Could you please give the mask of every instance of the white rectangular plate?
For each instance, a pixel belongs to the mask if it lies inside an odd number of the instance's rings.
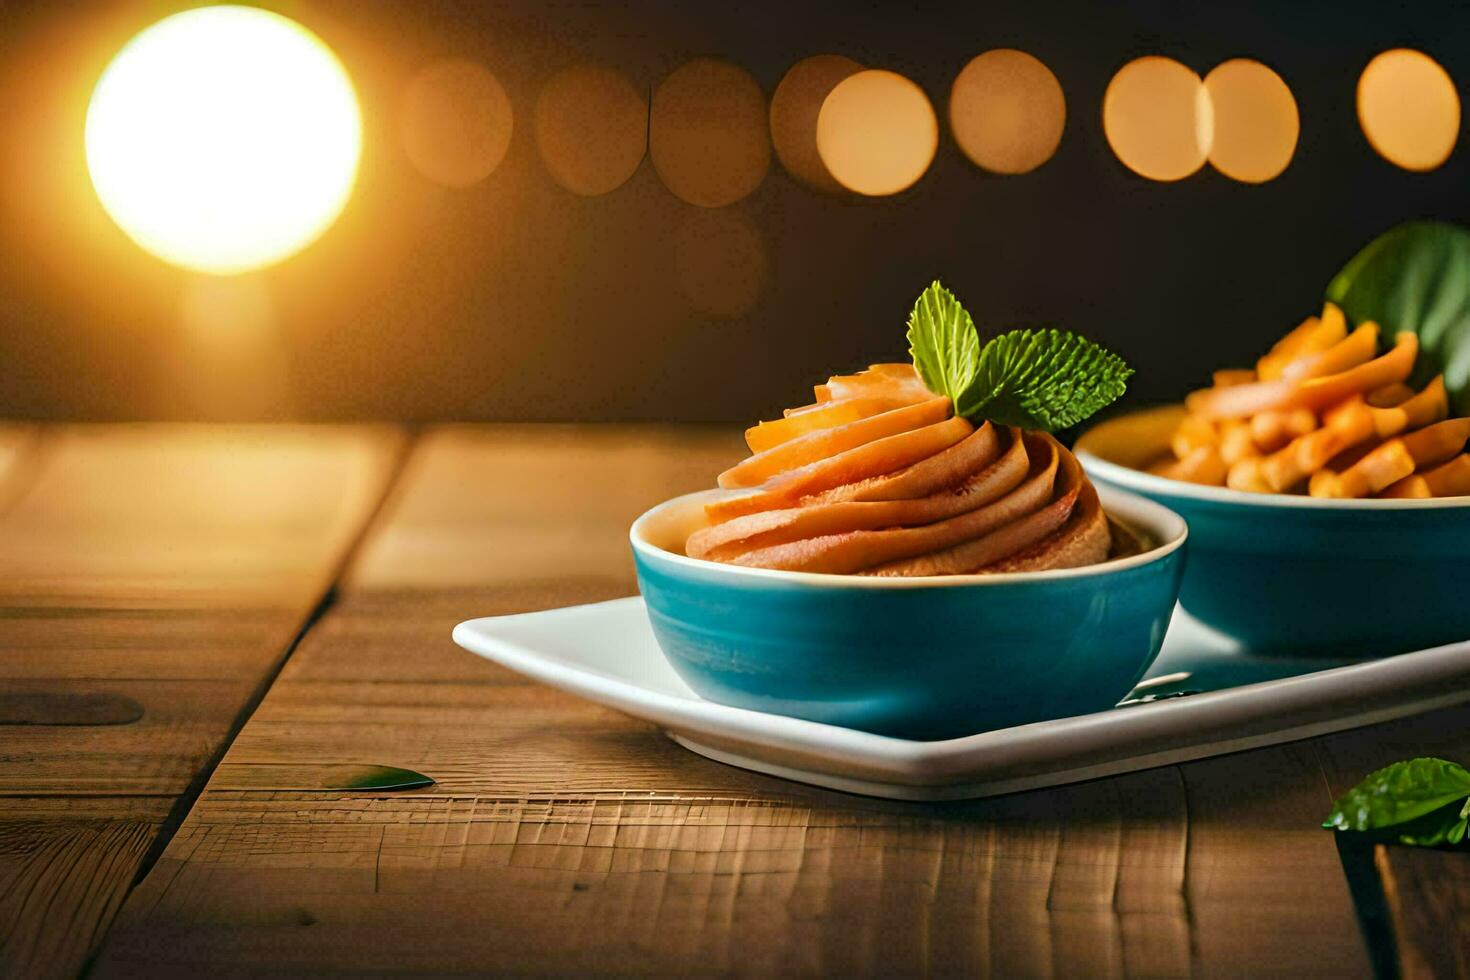
[[[1124,704],[1112,710],[939,741],[910,741],[718,704],[695,695],[669,665],[652,635],[641,596],[528,614],[470,620],[455,627],[454,639],[460,646],[536,680],[660,725],[681,745],[718,761],[793,780],[854,793],[909,800],[934,800],[982,797],[1083,780],[1315,736],[1470,701],[1470,641],[1377,660],[1355,663],[1253,657],[1178,609],[1157,662]]]

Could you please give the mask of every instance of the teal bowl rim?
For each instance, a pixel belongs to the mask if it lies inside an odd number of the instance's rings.
[[[1434,498],[1378,499],[1371,498],[1333,499],[1283,494],[1252,493],[1229,488],[1196,484],[1156,475],[1105,459],[1084,448],[1074,448],[1074,453],[1086,472],[1135,493],[1160,495],[1248,509],[1252,508],[1321,511],[1362,511],[1385,512],[1470,508],[1470,496]],[[1080,439],[1079,443],[1098,428],[1116,423],[1131,416],[1160,410],[1154,407],[1120,415],[1088,430]]]
[[[735,584],[745,581],[751,584],[779,582],[810,588],[897,589],[990,586],[1107,576],[1161,561],[1184,546],[1189,534],[1186,520],[1165,506],[1129,491],[1099,485],[1098,493],[1105,511],[1146,531],[1161,543],[1146,552],[1126,558],[1075,568],[1042,571],[882,578],[842,574],[799,572],[748,567],[694,558],[667,549],[650,540],[649,529],[660,522],[674,519],[673,513],[745,492],[736,490],[706,490],[675,497],[648,510],[631,524],[629,535],[634,553],[648,560],[670,563],[695,573],[720,575]]]

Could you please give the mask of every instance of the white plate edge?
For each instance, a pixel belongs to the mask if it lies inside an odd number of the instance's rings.
[[[668,727],[729,737],[728,732],[763,747],[850,765],[854,751],[862,756],[866,767],[905,785],[931,788],[951,785],[974,768],[973,757],[984,754],[992,766],[1044,765],[1059,758],[1056,743],[1081,738],[1096,752],[1099,732],[1116,745],[1189,733],[1200,728],[1198,715],[1225,716],[1208,723],[1212,731],[1257,720],[1268,713],[1280,714],[1312,708],[1323,700],[1350,695],[1367,682],[1374,692],[1455,679],[1470,682],[1470,641],[1143,706],[1053,720],[934,742],[911,741],[709,702],[678,698],[586,670],[483,632],[481,624],[643,602],[638,595],[601,603],[466,621],[454,628],[455,643],[521,674],[604,705]],[[1355,714],[1332,720],[1336,731],[1372,723]],[[1193,743],[1176,751],[1200,750],[1199,757],[1226,738]],[[1290,727],[1256,736],[1279,742],[1291,740]],[[1408,705],[1394,718],[1425,710],[1412,701],[1380,709],[1386,711]],[[1451,703],[1470,699],[1470,684],[1450,693]]]

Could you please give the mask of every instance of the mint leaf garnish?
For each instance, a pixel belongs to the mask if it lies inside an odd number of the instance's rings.
[[[981,416],[997,423],[1053,432],[1077,424],[1123,395],[1131,369],[1118,355],[1077,335],[1057,329],[1014,330],[992,339],[983,347],[974,380],[958,400],[956,411],[968,417]]]
[[[948,396],[958,412],[960,397],[972,380],[979,362],[980,346],[978,333],[970,316],[952,293],[936,280],[920,295],[909,317],[907,335],[914,364],[923,382],[934,393]]]
[[[1119,355],[1063,329],[1014,330],[991,339],[982,347],[972,318],[951,292],[935,281],[918,299],[909,318],[908,333],[914,365],[929,390],[950,397],[956,414],[1034,430],[1055,431],[1077,424],[1122,395],[1132,371]]]
[[[1374,772],[1338,799],[1323,826],[1344,831],[1390,831],[1401,843],[1420,846],[1458,844],[1465,836],[1470,807],[1470,771],[1452,762],[1425,756],[1397,763]]]

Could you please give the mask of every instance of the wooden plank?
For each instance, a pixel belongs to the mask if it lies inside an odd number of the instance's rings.
[[[231,749],[163,857],[129,900],[96,965],[99,976],[167,971],[781,973],[962,972],[1005,975],[1174,976],[1196,973],[1365,976],[1368,964],[1330,835],[1314,828],[1329,799],[1314,751],[1297,745],[988,801],[942,805],[904,804],[843,796],[722,766],[680,749],[649,725],[542,687],[457,650],[447,633],[462,618],[607,598],[633,591],[625,525],[649,503],[708,483],[739,451],[734,434],[617,429],[456,429],[432,432],[419,442],[390,508],[361,551],[341,601],[311,630]],[[350,762],[404,765],[435,777],[436,786],[403,793],[303,792],[326,766]]]
[[[84,426],[45,430],[34,468],[0,520],[0,975],[72,976],[95,948],[162,830],[171,829],[241,719],[334,579],[348,549],[386,491],[402,442],[397,431],[380,428]]]
[[[51,430],[46,437],[44,466],[0,523],[0,602],[9,607],[164,608],[300,607],[303,594],[319,592],[330,579],[344,543],[358,531],[362,520],[376,505],[401,436],[393,430],[377,428],[326,430],[303,427],[241,426],[79,426]]]
[[[1411,980],[1425,978],[1470,977],[1470,938],[1465,925],[1470,919],[1470,855],[1461,852],[1441,852],[1403,848],[1378,848],[1376,859],[1395,926],[1402,976]]]
[[[1393,930],[1401,974],[1406,977],[1470,977],[1470,932],[1464,926],[1470,914],[1470,856],[1461,851],[1425,850],[1393,845],[1380,845],[1373,856]],[[1470,766],[1470,707],[1459,707],[1350,733],[1323,743],[1320,752],[1324,775],[1334,795],[1341,794],[1372,771],[1397,761],[1422,755],[1439,756]]]
[[[0,423],[0,515],[4,512],[23,491],[34,471],[39,454],[40,427],[6,423]]]

